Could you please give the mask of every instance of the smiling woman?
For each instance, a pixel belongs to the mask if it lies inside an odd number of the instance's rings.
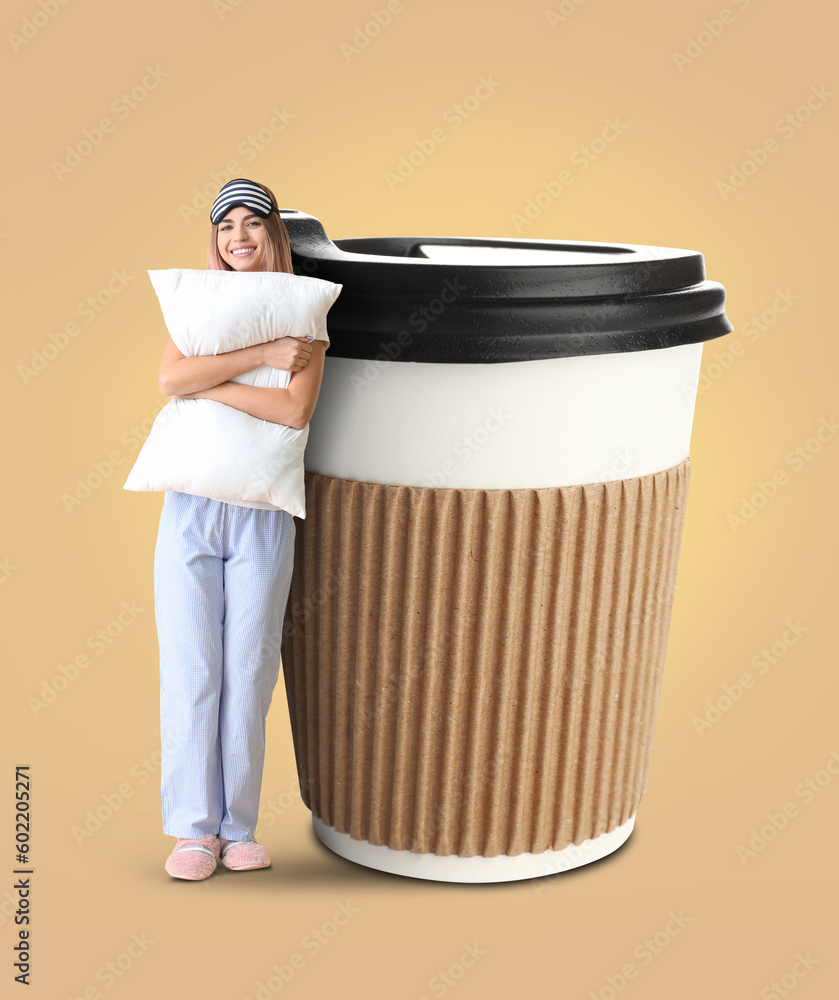
[[[268,188],[238,177],[225,185],[213,205],[211,212],[212,231],[210,236],[207,261],[209,269],[246,270],[293,271],[289,238],[272,193]],[[251,249],[255,252],[240,254],[232,251]],[[250,200],[250,205],[243,202],[242,197]]]
[[[328,341],[316,340],[310,344],[297,338],[287,337],[220,355],[185,357],[170,338],[165,346],[159,372],[159,389],[165,395],[187,398],[208,398],[227,404],[259,418],[301,429],[308,424],[315,407],[321,384]],[[270,190],[245,179],[234,179],[223,187],[211,210],[212,229],[208,250],[208,268],[243,272],[266,271],[293,272],[288,234]],[[231,380],[261,365],[291,371],[294,375],[286,389],[246,385]]]
[[[167,489],[155,549],[155,613],[160,646],[161,796],[164,832],[178,839],[165,867],[172,877],[195,880],[207,878],[220,860],[232,871],[269,866],[268,852],[254,840],[260,795],[265,745],[265,720],[279,672],[280,642],[293,565],[295,529],[292,513],[266,501],[225,500]],[[288,336],[213,355],[185,356],[170,337],[163,351],[159,373],[159,390],[174,397],[212,399],[262,420],[286,425],[305,436],[320,390],[328,338],[324,321],[311,340]],[[272,191],[260,184],[239,177],[224,185],[212,207],[207,269],[243,272],[276,271],[293,274],[289,239]],[[281,371],[286,387],[245,383],[236,379],[263,366]],[[278,463],[302,463],[302,449],[275,457]],[[266,474],[266,469],[253,468],[254,478]],[[265,381],[258,372],[250,381]]]
[[[265,235],[265,229],[260,217],[255,213],[249,212],[247,206],[239,206],[227,212],[225,218],[218,223],[216,246],[221,257],[230,267],[239,270],[260,270],[265,257],[267,246]]]

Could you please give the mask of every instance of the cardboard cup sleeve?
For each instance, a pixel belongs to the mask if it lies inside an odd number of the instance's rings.
[[[689,478],[688,459],[671,469],[642,477],[561,488],[494,490],[389,486],[306,474],[307,518],[298,528],[292,595],[288,604],[282,653],[302,795],[312,814],[337,831],[392,850],[486,857],[555,851],[618,828],[636,813],[649,767]]]

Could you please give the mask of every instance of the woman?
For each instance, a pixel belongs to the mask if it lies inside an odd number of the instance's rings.
[[[292,514],[263,501],[224,501],[170,490],[165,493],[155,554],[155,608],[160,650],[161,710],[161,801],[165,833],[178,838],[164,868],[173,877],[195,880],[209,877],[219,861],[235,871],[269,866],[268,851],[254,841],[265,748],[265,720],[279,672],[281,630],[291,581],[295,530]],[[166,396],[213,399],[263,419],[304,429],[315,407],[321,383],[328,338],[324,323],[310,343],[289,337],[213,356],[184,357],[170,338],[164,348],[159,375],[159,390]],[[292,271],[289,237],[271,190],[248,179],[236,179],[223,186],[212,207],[208,268],[242,271]],[[262,388],[230,380],[263,364],[290,372],[286,388]]]

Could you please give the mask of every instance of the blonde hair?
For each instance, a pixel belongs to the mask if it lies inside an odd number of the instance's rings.
[[[266,232],[266,265],[262,270],[293,273],[289,235],[285,225],[278,213],[273,210],[268,217],[261,219]],[[234,270],[223,258],[218,249],[218,231],[220,223],[212,225],[207,254],[207,269],[222,270]],[[271,190],[260,182],[250,181],[266,192],[275,207],[277,202]]]

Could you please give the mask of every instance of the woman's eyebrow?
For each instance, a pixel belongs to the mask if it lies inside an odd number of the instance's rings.
[[[259,218],[258,214],[252,213],[242,218],[244,219]],[[233,222],[232,218],[227,218],[220,220],[219,225],[225,222]]]

